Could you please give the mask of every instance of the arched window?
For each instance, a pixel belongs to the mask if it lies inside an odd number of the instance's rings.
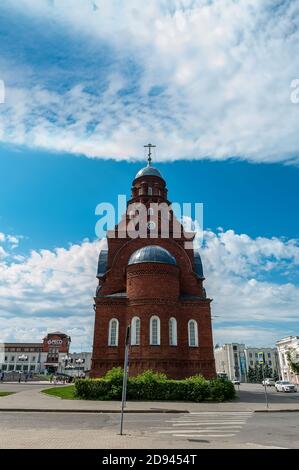
[[[148,195],[152,195],[153,193],[152,187],[148,187]]]
[[[148,211],[148,215],[150,216],[154,214],[154,209],[153,208],[149,208]]]
[[[169,345],[173,346],[177,346],[177,322],[175,318],[173,317],[172,316],[169,320]]]
[[[131,323],[131,345],[140,345],[140,318],[138,317],[133,317]]]
[[[158,316],[152,316],[150,320],[150,345],[160,345],[160,320]]]
[[[119,323],[117,319],[114,318],[110,320],[109,325],[108,344],[110,346],[118,346],[118,339],[119,327]]]
[[[197,347],[198,345],[198,330],[197,323],[195,320],[191,319],[188,323],[188,343],[190,347]]]

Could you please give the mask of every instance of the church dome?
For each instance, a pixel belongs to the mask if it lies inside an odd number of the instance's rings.
[[[136,179],[143,176],[156,176],[162,179],[163,179],[162,175],[161,174],[157,169],[150,165],[147,165],[147,166],[138,171],[138,172],[135,177],[135,179]]]
[[[129,260],[128,265],[150,262],[153,263],[162,263],[167,264],[176,265],[176,260],[173,255],[172,255],[164,248],[160,246],[156,245],[150,245],[139,249],[132,254]]]

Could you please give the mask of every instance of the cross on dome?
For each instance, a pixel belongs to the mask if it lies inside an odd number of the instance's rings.
[[[146,145],[143,146],[146,148],[148,148],[148,166],[151,166],[151,160],[152,162],[151,154],[152,156],[151,149],[156,147],[157,146],[150,143]]]

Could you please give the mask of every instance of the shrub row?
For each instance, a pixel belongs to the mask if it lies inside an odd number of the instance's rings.
[[[169,379],[163,374],[156,373],[149,370],[135,377],[130,377],[127,386],[127,400],[186,401],[198,402],[207,401],[221,401],[233,399],[235,396],[235,388],[231,382],[219,379],[207,380],[198,375],[182,380],[173,380]],[[78,379],[75,383],[76,396],[83,399],[96,400],[120,400],[122,395],[123,370],[120,368],[115,368],[110,371],[101,379]]]

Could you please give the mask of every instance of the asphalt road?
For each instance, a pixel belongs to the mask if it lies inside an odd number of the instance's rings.
[[[235,386],[237,394],[237,399],[235,403],[239,402],[244,403],[265,403],[265,396],[264,387],[260,384],[252,384],[242,383],[239,387]],[[28,390],[33,389],[31,390],[50,388],[57,386],[60,387],[64,385],[60,384],[41,384],[36,382],[18,383],[8,383],[0,383],[0,391],[10,391],[15,392]],[[269,403],[294,404],[299,404],[299,386],[297,393],[292,393],[276,392],[275,387],[267,387],[267,391],[269,400]]]
[[[263,385],[259,384],[252,384],[242,383],[239,387],[235,386],[239,402],[254,403],[260,403],[265,402],[265,389]],[[298,392],[294,393],[278,392],[276,391],[275,387],[267,387],[267,392],[269,403],[290,403],[299,404],[299,386],[298,388]]]
[[[119,448],[216,448],[270,448],[274,447],[285,448],[299,448],[299,412],[258,413],[246,412],[209,412],[170,414],[126,414],[124,420],[124,428],[125,436],[119,436],[119,414],[34,413],[30,412],[22,413],[2,412],[0,416],[0,448]]]
[[[25,383],[23,382],[19,383],[7,382],[5,383],[1,383],[0,386],[0,391],[20,392],[22,392],[20,391],[41,389],[50,388],[54,387],[53,383],[49,385],[47,384],[41,384],[37,382],[29,382]],[[61,383],[60,386],[62,386]]]

